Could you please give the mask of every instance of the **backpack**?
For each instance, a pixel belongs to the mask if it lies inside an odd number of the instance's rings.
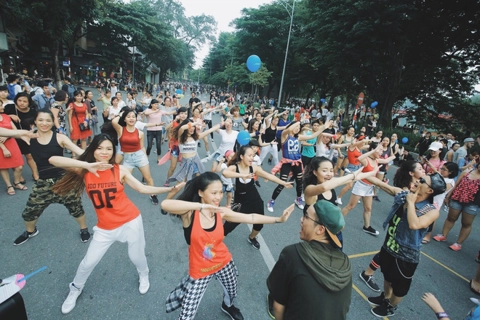
[[[14,100],[15,96],[16,96],[15,93],[15,84],[8,84],[7,89],[8,87],[8,94],[7,99],[10,100]]]
[[[74,85],[70,84],[68,84],[68,89],[67,93],[69,98],[72,99],[74,98],[74,93],[76,89]]]

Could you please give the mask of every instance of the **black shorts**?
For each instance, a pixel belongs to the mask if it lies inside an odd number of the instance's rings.
[[[380,261],[381,271],[383,274],[385,280],[391,284],[393,290],[393,294],[397,297],[404,297],[408,293],[412,280],[413,276],[418,265],[418,263],[412,263],[396,258],[389,253],[382,247],[380,254]]]

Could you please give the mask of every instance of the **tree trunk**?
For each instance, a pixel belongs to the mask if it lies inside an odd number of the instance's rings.
[[[55,40],[51,42],[51,46],[49,48],[52,59],[52,72],[54,76],[54,83],[56,83],[56,86],[58,90],[61,88],[62,84],[60,72],[59,52],[60,46],[60,42],[59,40]]]
[[[313,86],[311,90],[308,93],[306,97],[306,104],[305,102],[306,106],[310,105],[308,103],[310,99],[310,97],[315,91],[315,86]]]

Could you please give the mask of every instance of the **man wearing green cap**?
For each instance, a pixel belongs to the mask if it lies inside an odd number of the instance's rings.
[[[283,249],[278,260],[267,279],[269,310],[270,317],[278,320],[297,319],[345,319],[350,306],[352,286],[352,276],[349,258],[340,250],[341,244],[336,235],[344,228],[345,221],[340,209],[335,205],[323,199],[308,208],[301,219],[300,238],[303,242],[288,246]]]

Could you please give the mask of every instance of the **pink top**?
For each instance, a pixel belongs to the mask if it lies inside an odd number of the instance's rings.
[[[162,122],[162,115],[163,117],[166,113],[163,111],[161,111],[155,112],[152,110],[149,111],[153,111],[153,112],[149,114],[147,115],[148,123],[158,124]],[[151,127],[147,127],[147,131],[158,131],[162,130],[162,126],[155,126]]]

